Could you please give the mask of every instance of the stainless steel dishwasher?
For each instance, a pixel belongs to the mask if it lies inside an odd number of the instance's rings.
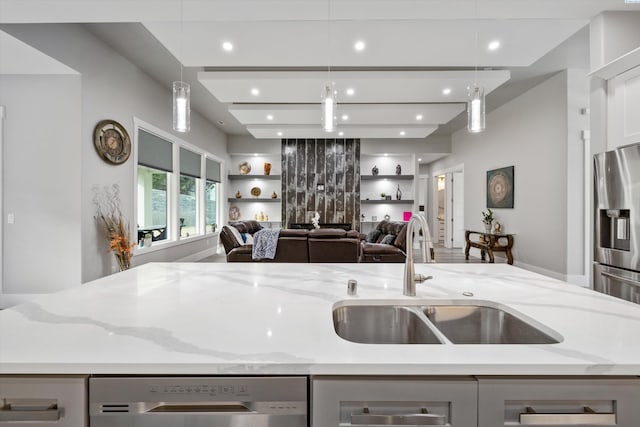
[[[91,427],[226,427],[232,426],[253,427],[306,427],[308,423],[308,381],[306,377],[94,377],[89,379],[89,415]]]

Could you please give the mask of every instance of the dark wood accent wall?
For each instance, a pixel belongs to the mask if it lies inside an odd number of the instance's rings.
[[[315,211],[320,214],[320,223],[351,223],[353,229],[360,230],[360,139],[287,139],[282,141],[282,215],[283,229],[294,223],[310,223]],[[324,190],[318,187],[324,185]]]

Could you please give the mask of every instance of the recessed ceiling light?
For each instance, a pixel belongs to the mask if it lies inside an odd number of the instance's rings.
[[[419,163],[420,162],[422,161],[422,158],[419,158],[417,159]]]
[[[357,51],[362,51],[364,50],[366,46],[364,41],[360,40],[358,40],[354,45],[354,49]]]
[[[342,120],[346,120],[345,121],[349,119],[349,116],[345,114],[343,115],[342,116]]]
[[[444,88],[442,92],[444,94],[442,95],[447,95],[451,94],[451,89],[449,88]]]
[[[280,131],[278,131],[277,134],[278,136],[282,136],[284,134]]]
[[[407,133],[405,131],[400,131],[400,136],[403,136]]]
[[[233,51],[234,46],[233,45],[231,42],[227,41],[226,41],[222,43],[222,47],[224,51],[230,52]]]
[[[270,114],[266,116],[266,119],[270,121],[272,121],[274,119],[273,115]]]
[[[494,51],[500,48],[501,43],[497,40],[493,40],[495,41],[491,41],[488,45],[488,49],[491,51]]]
[[[388,156],[388,153],[384,153],[383,156],[386,156],[384,157]]]
[[[343,136],[344,134],[345,133],[341,131],[337,134],[340,136]]]
[[[256,157],[258,156],[258,153],[255,153],[253,154],[255,158]]]
[[[416,120],[421,120],[423,119],[423,115],[422,114],[418,114],[417,116],[416,114]]]
[[[251,90],[251,94],[255,96],[258,96],[260,94],[260,90],[256,88],[252,88]]]
[[[346,90],[346,94],[350,96],[353,96],[355,92],[356,91],[352,88],[349,88]]]

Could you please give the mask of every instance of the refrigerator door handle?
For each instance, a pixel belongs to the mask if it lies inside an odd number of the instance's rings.
[[[628,284],[636,286],[640,286],[640,282],[635,281],[624,277],[619,276],[603,271],[600,272],[601,275],[614,280]]]

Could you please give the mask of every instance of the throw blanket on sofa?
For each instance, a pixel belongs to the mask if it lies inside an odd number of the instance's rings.
[[[280,229],[271,229],[265,228],[260,230],[253,235],[253,240],[252,259],[254,260],[265,259],[274,259],[276,254],[276,249],[279,237]]]

